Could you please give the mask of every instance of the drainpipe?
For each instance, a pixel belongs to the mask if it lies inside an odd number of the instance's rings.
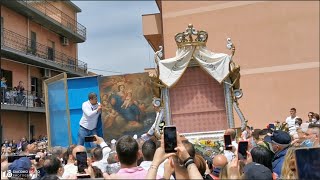
[[[29,22],[30,24],[29,16],[27,19],[27,36],[28,40],[30,36],[30,27]]]
[[[169,88],[165,87],[166,88],[162,88],[161,93],[163,93],[163,97],[165,105],[166,115],[166,125],[172,125],[171,115],[170,106]]]

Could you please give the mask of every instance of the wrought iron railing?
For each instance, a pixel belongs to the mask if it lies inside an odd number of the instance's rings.
[[[49,17],[59,23],[63,26],[69,29],[73,32],[79,35],[85,39],[86,39],[86,28],[75,20],[69,16],[53,5],[49,2],[45,0],[36,0],[38,1],[32,0],[21,0],[26,3],[26,5],[34,8],[43,13],[44,15]]]
[[[2,29],[1,46],[7,47],[24,53],[30,55],[40,58],[47,62],[47,61],[51,61],[62,67],[60,68],[65,68],[69,70],[70,71],[76,72],[87,73],[87,63],[81,61],[75,58],[69,56],[61,52],[57,51],[52,48],[39,43],[27,38],[12,31],[6,29]]]
[[[44,98],[44,94],[42,94],[34,92],[23,90],[25,91],[19,91],[15,88],[1,88],[1,94],[0,92],[1,100],[1,104],[24,107],[33,108],[33,107],[44,108],[45,106]]]

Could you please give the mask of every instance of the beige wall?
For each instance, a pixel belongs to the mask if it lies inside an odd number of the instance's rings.
[[[38,138],[40,134],[41,136],[46,135],[47,131],[46,122],[46,118],[44,113],[30,113],[30,125],[34,125],[35,129],[34,128],[35,138]]]
[[[25,136],[29,139],[29,132],[28,134],[29,129],[28,124],[28,112],[6,111],[1,111],[1,120],[3,131],[3,139],[14,139],[18,141],[19,140],[23,137]],[[46,125],[45,114],[43,113],[30,113],[30,125],[34,125],[35,129],[34,131],[36,139],[39,135],[45,135],[46,133]]]
[[[15,12],[10,9],[6,8],[5,6],[1,5],[1,15],[3,18],[3,22],[4,28],[8,29],[21,35],[27,37],[27,18]]]
[[[198,1],[162,1],[163,35],[164,39],[165,57],[168,58],[173,57],[177,48],[174,39],[174,35],[185,30],[188,24],[192,23],[197,30],[205,30],[209,33],[208,48],[215,52],[230,53],[226,48],[226,38],[231,37],[236,47],[236,53],[234,57],[234,61],[241,66],[241,87],[245,95],[240,100],[240,106],[249,121],[249,125],[261,128],[270,122],[277,120],[283,121],[289,113],[290,107],[296,107],[299,115],[305,120],[308,112],[311,111],[319,112],[319,2],[314,1],[302,2],[289,2],[283,1],[279,2],[229,1],[222,2],[216,1],[208,1],[204,2]],[[235,124],[239,125],[238,119]]]
[[[28,137],[28,129],[27,113],[23,112],[11,111],[1,111],[1,123],[3,130],[3,139],[12,139],[19,140],[23,137],[25,136]]]

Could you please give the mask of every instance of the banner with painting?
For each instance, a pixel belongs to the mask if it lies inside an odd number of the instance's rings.
[[[130,135],[132,136],[136,134],[140,136],[148,131],[154,122],[156,114],[152,105],[153,93],[148,73],[139,73],[135,74],[121,75],[99,77],[99,84],[102,109],[102,118],[104,133],[104,138],[107,140],[117,139],[124,135]]]

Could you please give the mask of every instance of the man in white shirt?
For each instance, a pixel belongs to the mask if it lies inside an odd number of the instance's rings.
[[[297,117],[298,119],[298,116],[296,116],[296,110],[295,108],[291,108],[290,111],[290,116],[286,118],[286,122],[288,127],[290,136],[292,136],[297,133],[296,131],[296,127],[295,122]]]
[[[96,166],[97,167],[104,173],[106,172],[106,166],[107,168],[109,154],[111,151],[111,150],[105,142],[103,138],[99,137],[96,135],[94,135],[96,139],[96,140],[94,143],[98,144],[101,147],[97,147],[92,150],[92,159],[93,161],[92,166]]]
[[[78,133],[78,145],[84,145],[84,140],[86,136],[90,136],[98,134],[97,133],[96,128],[99,116],[100,116],[102,108],[101,107],[100,103],[98,103],[97,99],[97,95],[94,93],[89,93],[88,98],[89,100],[84,102],[82,105],[82,109],[83,113],[82,117],[79,123],[80,127]],[[92,143],[91,146],[94,146]]]

